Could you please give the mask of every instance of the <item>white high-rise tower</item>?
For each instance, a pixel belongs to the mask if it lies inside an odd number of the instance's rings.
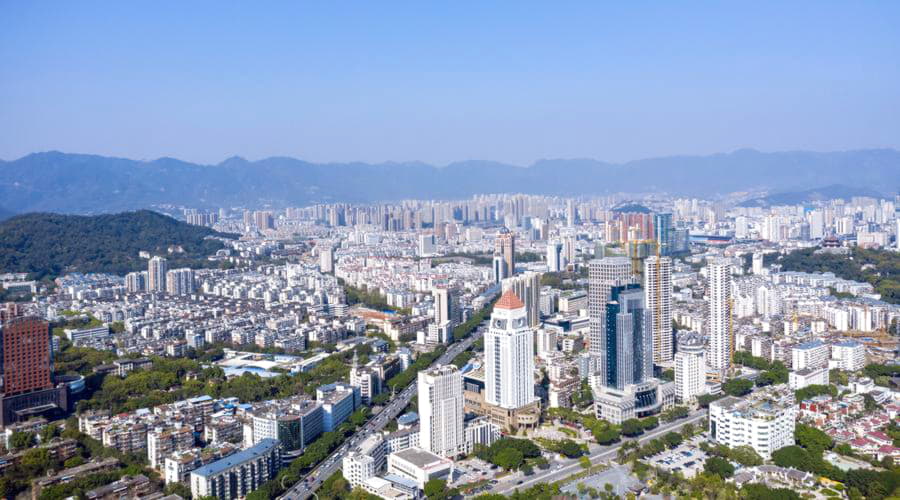
[[[672,301],[673,286],[672,281],[672,258],[651,256],[644,260],[644,276],[645,306],[650,313],[650,319],[653,344],[653,361],[658,364],[671,362],[673,354]]]
[[[676,398],[683,403],[691,403],[700,395],[706,393],[706,363],[703,337],[695,332],[688,332],[679,336],[678,343],[678,351],[674,357],[674,369],[676,392]]]
[[[731,302],[731,263],[726,259],[714,259],[709,262],[707,270],[708,276],[708,308],[709,316],[708,321],[710,342],[708,350],[707,362],[710,367],[720,372],[720,376],[725,377],[731,365],[731,356],[733,348]]]
[[[148,269],[148,278],[147,289],[151,292],[166,292],[166,274],[168,269],[167,264],[167,260],[163,257],[155,256],[149,260]]]
[[[420,447],[443,457],[452,458],[465,452],[464,405],[462,374],[455,365],[446,365],[418,372],[418,405],[420,421]]]
[[[519,408],[534,402],[534,333],[528,322],[525,304],[511,290],[507,290],[494,307],[490,323],[490,327],[484,338],[485,366],[485,400],[490,404],[509,409]]]

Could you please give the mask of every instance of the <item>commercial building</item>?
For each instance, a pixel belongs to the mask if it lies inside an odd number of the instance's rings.
[[[459,303],[459,295],[456,289],[445,287],[437,287],[432,290],[434,301],[434,317],[435,325],[443,327],[445,324],[450,331],[461,323],[462,313]]]
[[[68,409],[68,393],[64,383],[55,387],[52,378],[51,336],[48,323],[37,317],[29,316],[6,317],[0,327],[0,384],[0,425],[5,426],[40,414]]]
[[[453,365],[446,365],[418,372],[418,411],[420,418],[420,443],[422,448],[443,457],[455,457],[465,452],[463,384],[461,372]]]
[[[432,479],[444,479],[452,475],[453,461],[421,448],[409,448],[389,455],[387,460],[389,474],[396,474],[414,481],[419,489],[424,489],[425,484]]]
[[[485,382],[486,386],[485,399],[487,403],[509,409],[518,408],[534,402],[534,334],[527,322],[527,314],[525,305],[512,290],[507,290],[494,306],[489,328],[484,337],[485,361]]]
[[[504,279],[502,282],[502,292],[513,291],[518,298],[523,302],[527,313],[527,325],[532,328],[537,328],[540,324],[540,307],[541,273],[529,271],[520,275]]]
[[[695,401],[697,396],[706,393],[706,374],[707,370],[705,358],[705,344],[702,336],[694,332],[688,332],[678,337],[678,351],[674,356],[674,364],[676,399],[683,403],[691,403]]]
[[[274,439],[265,439],[251,447],[222,459],[199,468],[191,472],[190,478],[192,497],[197,498],[211,496],[224,500],[229,500],[242,498],[276,476],[282,462],[279,442]]]
[[[515,235],[506,229],[502,229],[497,235],[495,241],[494,266],[494,276],[495,282],[499,283],[504,279],[515,275]]]
[[[385,469],[387,453],[384,439],[379,434],[373,434],[364,439],[359,445],[347,452],[342,461],[342,474],[352,488],[362,487],[369,478],[376,476]]]
[[[731,263],[726,259],[713,259],[708,264],[707,269],[708,277],[708,323],[710,342],[707,354],[707,366],[719,373],[720,378],[725,379],[731,367],[734,346],[731,304],[732,283],[731,274]]]
[[[590,321],[589,352],[594,355],[599,357],[604,350],[604,319],[606,312],[606,305],[610,298],[610,292],[613,287],[626,285],[633,282],[631,261],[625,257],[607,257],[599,260],[592,260],[589,265],[588,309]]]
[[[353,412],[359,404],[359,398],[355,389],[349,385],[333,383],[319,387],[316,391],[316,401],[322,405],[323,421],[323,432],[331,432],[338,428]]]
[[[284,400],[275,400],[262,404],[255,408],[251,414],[252,424],[252,435],[248,441],[257,444],[268,439],[275,439],[280,443],[282,452],[286,459],[291,459],[300,454],[305,448],[309,444],[323,433],[324,419],[322,404],[305,396],[297,396]],[[245,442],[249,436],[244,435]]]
[[[797,407],[793,399],[793,393],[784,385],[779,385],[743,398],[727,396],[710,404],[709,411],[709,434],[712,441],[732,448],[740,446],[750,446],[762,457],[769,459],[774,451],[794,444],[794,435]]]
[[[645,306],[650,312],[649,319],[653,344],[653,361],[658,364],[671,363],[674,354],[673,345],[674,335],[672,325],[672,296],[673,292],[672,275],[672,260],[668,257],[662,257],[650,256],[644,260],[644,278]]]

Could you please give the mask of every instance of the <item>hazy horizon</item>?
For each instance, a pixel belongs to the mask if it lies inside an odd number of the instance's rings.
[[[474,159],[526,166],[541,158],[587,158],[616,163],[656,157],[717,154],[747,148],[763,151],[834,151],[900,147],[900,29],[900,3],[846,4],[831,2],[763,2],[750,5],[626,5],[518,3],[514,5],[312,4],[225,5],[212,3],[3,3],[0,8],[0,158],[15,159],[36,151],[54,150],[149,160],[167,157],[211,165],[236,154],[249,159],[287,156],[317,163],[360,161],[370,163],[419,161],[439,165]]]

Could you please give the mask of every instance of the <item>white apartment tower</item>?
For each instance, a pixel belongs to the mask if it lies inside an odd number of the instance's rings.
[[[721,377],[725,377],[731,366],[731,357],[733,348],[731,302],[732,283],[731,274],[731,262],[726,259],[714,259],[709,261],[707,269],[708,287],[708,323],[710,342],[707,355],[707,363],[709,367],[719,372]]]
[[[563,245],[558,241],[550,241],[547,245],[547,263],[549,272],[561,272],[565,266],[563,255]]]
[[[446,365],[418,372],[418,406],[420,421],[420,447],[442,457],[451,458],[465,452],[464,404],[462,374],[455,365]]]
[[[602,338],[605,333],[603,322],[606,311],[606,305],[610,298],[611,289],[616,286],[623,286],[633,282],[633,277],[631,261],[626,257],[607,257],[602,259],[592,260],[589,264],[589,276],[588,307],[590,327],[590,342],[589,351],[592,355],[600,356],[603,351],[601,344]]]
[[[672,279],[672,258],[651,256],[644,260],[644,275],[645,307],[650,313],[650,319],[653,344],[653,362],[659,364],[671,362],[673,358],[672,299],[673,288]]]
[[[436,326],[441,326],[448,322],[451,329],[461,322],[461,317],[458,298],[456,290],[451,288],[442,287],[433,289],[434,305],[434,318]]]
[[[166,273],[166,292],[171,295],[188,295],[194,293],[194,278],[193,271],[189,268],[183,268],[179,269],[171,270]]]
[[[706,393],[706,366],[704,341],[702,336],[694,332],[689,332],[680,336],[678,340],[678,352],[674,355],[676,398],[683,403],[692,403],[699,395]]]
[[[524,302],[527,314],[528,325],[533,328],[540,326],[540,289],[541,273],[530,271],[513,277],[507,278],[502,281],[502,291],[505,292],[511,290],[520,299]]]
[[[148,273],[147,290],[151,292],[166,292],[166,274],[168,269],[167,265],[167,261],[164,257],[154,256],[149,260],[148,269]]]
[[[532,403],[535,399],[534,388],[534,331],[528,324],[525,304],[511,290],[507,290],[494,307],[489,328],[484,337],[485,369],[485,400],[490,404],[509,409],[516,409]]]
[[[320,250],[319,254],[320,258],[320,271],[323,273],[334,273],[334,251],[333,247],[328,244],[324,244]]]

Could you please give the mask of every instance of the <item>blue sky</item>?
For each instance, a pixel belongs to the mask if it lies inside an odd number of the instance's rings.
[[[680,154],[706,154],[748,147],[769,151],[804,149],[825,151],[900,145],[900,2],[478,2],[58,2],[5,2],[0,2],[0,159],[13,159],[34,151],[57,150],[150,159],[167,156],[211,164],[234,154],[254,159],[283,154],[313,161],[425,161],[440,164],[468,158],[527,164],[542,158],[588,157],[616,161]]]

